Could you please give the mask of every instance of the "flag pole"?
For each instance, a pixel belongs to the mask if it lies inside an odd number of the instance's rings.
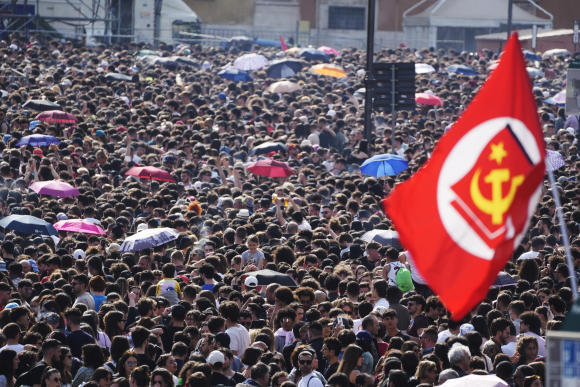
[[[556,207],[556,212],[562,236],[566,255],[566,261],[569,268],[573,299],[578,300],[578,287],[577,280],[569,244],[568,234],[561,207],[561,203],[559,194],[552,169],[549,159],[546,158],[547,170],[553,196]]]

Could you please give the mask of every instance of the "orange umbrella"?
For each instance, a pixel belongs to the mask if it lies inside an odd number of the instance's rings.
[[[343,78],[347,77],[345,70],[341,67],[337,65],[331,64],[323,63],[312,66],[311,71],[315,73],[327,76],[338,78]]]

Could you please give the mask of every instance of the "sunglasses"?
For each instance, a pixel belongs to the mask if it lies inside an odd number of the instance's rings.
[[[309,365],[312,363],[312,360],[301,360],[303,359],[299,360],[299,364],[303,364],[304,366],[304,364]]]

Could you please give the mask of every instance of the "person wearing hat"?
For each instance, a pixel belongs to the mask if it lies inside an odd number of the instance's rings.
[[[298,368],[300,372],[301,377],[297,387],[324,387],[324,384],[314,372],[314,368],[313,364],[315,353],[314,355],[314,351],[303,350],[305,351],[300,352],[298,356]]]
[[[211,367],[211,385],[214,386],[220,385],[227,386],[235,386],[236,383],[231,379],[225,375],[226,363],[226,359],[225,354],[218,350],[213,350],[209,355],[206,360]]]

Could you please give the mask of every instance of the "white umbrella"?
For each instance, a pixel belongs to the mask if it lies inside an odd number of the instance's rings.
[[[261,68],[267,66],[268,62],[267,58],[262,55],[254,53],[249,53],[241,56],[236,59],[233,64],[233,67],[245,71],[250,71],[257,70]]]
[[[432,66],[428,64],[424,63],[416,63],[415,66],[415,73],[418,74],[423,74],[428,73],[435,72],[435,68]]]
[[[140,231],[129,237],[127,237],[120,247],[120,252],[127,252],[138,251],[163,245],[175,240],[176,240],[179,234],[174,228],[156,228]]]
[[[459,378],[449,379],[440,386],[449,387],[462,387],[466,386],[473,387],[509,387],[508,383],[507,383],[498,377],[494,375],[483,375],[471,374]]]
[[[300,85],[291,81],[283,80],[284,81],[280,81],[272,83],[267,89],[269,92],[274,93],[287,93],[296,91],[301,89]]]
[[[375,229],[370,231],[369,231],[362,235],[361,239],[368,243],[372,241],[376,241],[382,245],[390,245],[397,248],[401,247],[400,243],[398,239],[398,232],[391,230]]]
[[[568,50],[561,48],[556,48],[554,49],[548,50],[543,53],[542,58],[545,59],[549,57],[556,56],[570,56],[571,54]]]

